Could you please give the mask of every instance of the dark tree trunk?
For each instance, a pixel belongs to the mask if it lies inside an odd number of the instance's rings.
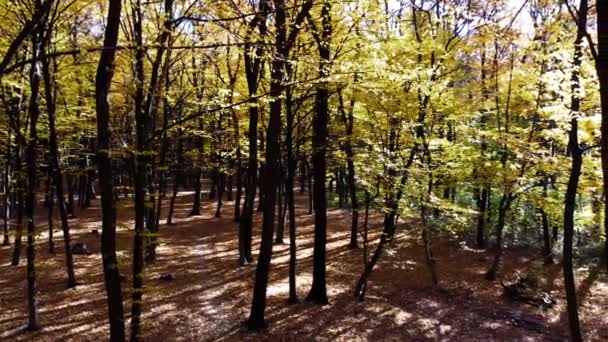
[[[266,161],[264,173],[263,191],[264,195],[264,211],[262,227],[262,236],[254,286],[254,292],[250,314],[247,325],[250,330],[257,330],[264,329],[267,325],[265,320],[266,292],[273,246],[274,224],[274,219],[277,189],[276,179],[281,176],[279,163],[280,153],[280,146],[282,101],[281,97],[284,87],[283,83],[286,60],[292,45],[295,41],[296,35],[312,5],[312,1],[308,0],[303,4],[300,12],[291,26],[290,39],[287,41],[286,22],[286,7],[285,0],[274,0],[275,22],[276,31],[275,35],[274,56],[271,65],[271,73],[270,92],[271,98],[269,118],[266,139]],[[264,13],[268,8],[266,1],[260,1],[260,7]]]
[[[234,221],[239,223],[241,215],[241,210],[242,188],[243,187],[242,180],[242,155],[240,145],[238,145],[236,153],[237,158],[236,165],[236,171],[235,175],[236,179],[236,189],[235,200]]]
[[[275,26],[277,30],[275,38],[276,55],[272,62],[270,86],[270,92],[273,100],[270,104],[270,113],[268,121],[268,128],[266,134],[266,160],[263,177],[263,189],[260,193],[264,193],[264,215],[262,223],[262,239],[255,277],[255,283],[253,289],[253,300],[251,304],[251,311],[247,323],[249,330],[259,330],[268,327],[263,314],[266,308],[266,289],[268,285],[268,275],[270,268],[270,261],[272,257],[272,241],[274,233],[274,218],[277,189],[276,179],[280,176],[279,163],[280,153],[279,140],[281,132],[281,111],[283,102],[280,96],[283,90],[282,84],[286,53],[286,13],[284,0],[274,0],[275,6]]]
[[[202,172],[202,167],[196,166],[194,172],[194,193],[193,204],[192,209],[189,216],[197,216],[201,215],[200,211],[201,201],[201,190],[202,186],[201,182]],[[213,185],[211,188],[213,189]]]
[[[513,199],[511,193],[505,192],[502,197],[499,207],[498,215],[498,219],[496,229],[496,239],[495,252],[493,262],[489,270],[486,272],[485,277],[488,280],[495,280],[500,267],[500,264],[503,250],[502,248],[503,232],[505,224],[507,214]]]
[[[263,212],[264,208],[264,193],[262,190],[263,184],[263,180],[265,177],[264,170],[265,172],[266,167],[264,162],[260,162],[262,163],[259,163],[259,172],[258,185],[259,189],[258,194],[258,204],[257,211],[259,212]],[[260,133],[261,139],[264,139],[264,135]],[[261,149],[264,150],[264,146],[261,146]]]
[[[283,88],[282,84],[286,53],[286,12],[284,0],[274,0],[275,6],[275,27],[277,28],[275,45],[276,55],[272,62],[270,91],[272,98],[270,105],[269,119],[266,137],[266,160],[263,179],[264,207],[261,242],[255,279],[253,299],[249,318],[247,322],[249,330],[258,330],[263,329],[268,326],[265,320],[266,292],[273,246],[274,220],[277,189],[276,179],[280,176],[279,158],[280,154],[279,137],[280,139],[282,101],[281,96]],[[261,8],[267,4],[260,4]]]
[[[216,172],[217,177],[217,197],[218,197],[217,201],[217,205],[215,215],[216,218],[219,218],[221,215],[222,200],[223,196],[225,179],[226,175],[222,172],[217,171],[219,172]]]
[[[232,171],[234,168],[233,162],[229,163],[232,165],[231,170],[230,168],[231,172],[228,174],[224,174],[225,181],[227,177],[226,194],[226,200],[228,201],[232,201],[233,199],[233,194],[232,196],[233,190],[233,183],[234,173],[233,175]]]
[[[489,191],[489,187],[486,185],[481,191],[477,200],[477,206],[479,212],[477,218],[477,229],[476,242],[478,248],[485,248],[485,225],[487,221],[487,208]]]
[[[11,150],[10,146],[11,142],[11,132],[10,125],[7,129],[6,159],[5,160],[3,179],[3,189],[4,193],[3,204],[4,215],[3,222],[3,246],[10,246],[9,235],[9,222],[11,214],[11,208],[10,194],[13,192],[10,186],[11,180],[11,175],[10,177],[11,169],[10,165],[11,157]]]
[[[252,253],[252,228],[254,205],[258,180],[257,175],[258,155],[257,132],[258,128],[259,106],[258,102],[256,98],[259,81],[261,76],[262,57],[264,53],[263,48],[251,41],[251,37],[253,30],[257,27],[259,30],[259,34],[262,40],[266,33],[266,16],[268,15],[269,7],[266,0],[261,0],[259,3],[259,13],[250,22],[247,28],[247,34],[244,47],[245,51],[243,55],[246,79],[248,88],[249,116],[248,145],[249,145],[246,171],[245,192],[245,198],[240,218],[238,240],[239,238],[239,263],[242,265],[250,264],[253,260]]]
[[[102,219],[102,238],[101,245],[104,276],[108,305],[108,314],[110,325],[110,341],[124,341],[125,336],[121,284],[116,253],[116,211],[113,201],[113,180],[110,153],[111,144],[109,92],[113,73],[113,66],[116,49],[111,48],[117,45],[121,12],[121,0],[110,0],[104,38],[104,46],[110,48],[102,50],[97,70],[95,88],[96,86],[97,140],[98,138],[97,162],[101,195]]]
[[[309,197],[308,195],[308,214],[312,214],[314,209],[314,203],[313,199],[314,195],[313,192],[313,184],[312,186],[313,180],[313,174],[314,173],[310,172],[311,167],[310,166],[306,169],[309,171],[307,175]]]
[[[287,157],[287,176],[285,182],[285,193],[287,210],[289,215],[289,294],[288,303],[294,304],[299,302],[296,285],[296,269],[297,263],[296,252],[296,227],[295,216],[294,193],[294,181],[296,169],[296,160],[294,155],[293,144],[294,117],[292,93],[292,88],[287,86],[286,93],[286,118],[285,145]],[[288,75],[292,75],[292,65],[287,64]]]
[[[173,218],[175,201],[178,193],[180,184],[182,181],[181,165],[183,164],[183,144],[181,136],[181,130],[178,130],[177,141],[176,162],[173,168],[173,188],[169,208],[167,220],[167,225],[173,225]]]
[[[131,314],[131,341],[139,341],[141,332],[141,321],[143,290],[143,281],[144,261],[143,256],[146,214],[150,203],[146,198],[146,190],[148,186],[148,163],[152,162],[147,155],[148,149],[148,136],[151,120],[144,106],[144,87],[145,77],[144,62],[145,54],[143,48],[138,48],[135,53],[135,76],[137,83],[135,94],[135,103],[136,149],[137,153],[133,158],[134,201],[135,213],[135,234],[133,244],[133,265],[132,269],[133,279]],[[133,6],[133,23],[135,44],[139,47],[143,47],[143,33],[142,24],[143,18],[141,4],[141,0],[136,0]]]
[[[307,175],[307,168],[306,170],[307,163],[305,158],[301,158],[300,163],[300,194],[305,194]]]
[[[362,274],[359,279],[355,288],[354,297],[359,299],[359,301],[363,301],[365,296],[367,280],[377,262],[382,254],[385,245],[389,242],[387,234],[383,233],[371,259],[366,265],[364,270]],[[365,255],[365,260],[367,257],[367,253],[366,248],[364,249]],[[367,245],[367,243],[364,244]]]
[[[25,143],[24,138],[21,132],[21,121],[20,119],[22,107],[22,102],[21,97],[13,99],[13,104],[11,112],[14,128],[16,134],[15,141],[14,164],[14,172],[16,180],[15,185],[15,204],[16,224],[13,251],[11,261],[11,266],[18,266],[20,262],[22,242],[24,205],[24,183],[22,165],[22,150]]]
[[[604,204],[604,218],[605,240],[605,252],[604,256],[606,265],[608,268],[608,3],[605,1],[597,1],[597,25],[598,47],[598,54],[596,62],[596,66],[600,87],[601,111],[602,116],[601,129],[601,154],[603,182]]]
[[[432,183],[433,185],[432,174],[429,176],[428,189],[425,200],[421,201],[422,204],[420,209],[421,219],[423,225],[422,230],[422,238],[425,249],[425,258],[429,272],[431,276],[432,285],[436,287],[438,284],[438,278],[436,270],[436,262],[431,248],[432,244],[432,232],[431,227],[428,222],[429,210],[425,204],[429,202],[432,191]],[[427,148],[425,147],[427,158],[427,162],[430,166],[431,163],[430,156],[430,151],[426,150]]]
[[[76,282],[73,259],[71,248],[71,237],[69,228],[67,208],[65,204],[63,176],[59,162],[60,158],[55,123],[56,107],[55,103],[56,99],[55,95],[52,90],[54,86],[54,80],[51,75],[50,62],[47,56],[47,50],[44,44],[42,47],[42,59],[43,75],[45,86],[45,92],[49,131],[49,148],[50,152],[49,169],[49,181],[53,183],[54,187],[64,240],[64,248],[67,278],[67,287],[71,288],[76,286]],[[52,197],[49,196],[51,200],[49,204],[49,215],[52,215],[52,208],[53,204]],[[48,41],[50,38],[51,34],[50,30],[46,33]],[[50,226],[53,218],[49,217]]]
[[[37,176],[36,151],[38,141],[37,130],[37,124],[39,116],[39,92],[41,78],[39,68],[39,57],[43,24],[32,36],[32,60],[30,74],[30,88],[31,92],[28,111],[29,115],[29,140],[27,150],[27,193],[25,205],[25,214],[28,222],[27,237],[27,297],[28,319],[27,329],[30,331],[36,331],[40,329],[40,323],[38,309],[38,293],[36,281],[35,256],[36,231],[34,214],[35,214]],[[41,5],[40,1],[36,1],[36,7],[39,9]]]
[[[54,233],[53,216],[54,202],[53,197],[54,193],[52,185],[50,179],[48,182],[49,185],[47,193],[47,197],[50,199],[47,203],[47,211],[48,233],[49,234],[48,241],[49,254],[55,254],[54,247]]]
[[[568,150],[572,158],[572,164],[567,189],[565,196],[563,238],[563,264],[564,286],[566,291],[567,311],[571,340],[575,342],[583,341],[579,322],[575,280],[573,268],[573,246],[574,224],[574,216],[576,205],[576,196],[583,163],[583,151],[579,145],[578,136],[578,117],[580,109],[580,69],[583,54],[582,47],[582,43],[585,36],[588,10],[588,4],[587,0],[581,0],[578,14],[579,14],[577,34],[574,44],[574,49],[573,66],[571,78],[571,117],[568,145]]]
[[[275,240],[275,244],[284,244],[284,217],[283,212],[284,214],[284,208],[286,207],[285,198],[283,190],[283,174],[278,180],[277,185],[278,189],[277,194],[278,203],[277,204],[278,218],[276,234]],[[281,166],[281,175],[283,172]]]
[[[219,174],[217,170],[212,170],[210,175],[210,179],[211,183],[209,193],[209,200],[214,200],[216,196],[216,194],[218,187]]]
[[[542,252],[544,259],[544,264],[552,264],[553,262],[552,251],[552,247],[550,233],[550,226],[548,216],[545,211],[541,209],[540,211],[542,223],[543,243],[543,252]]]
[[[74,182],[74,178],[69,172],[66,176],[66,179],[68,191],[68,198],[66,206],[66,210],[69,218],[75,218],[74,209],[74,187],[75,189]]]
[[[353,141],[354,119],[354,110],[355,100],[352,96],[350,100],[348,115],[346,112],[343,101],[342,93],[338,92],[339,97],[340,111],[342,115],[342,120],[345,124],[346,140],[343,147],[347,160],[347,184],[350,197],[352,217],[351,224],[351,231],[349,247],[352,248],[357,248],[358,222],[359,213],[358,208],[357,190],[356,185],[354,160]]]
[[[318,304],[328,304],[326,285],[326,266],[327,220],[326,213],[327,205],[326,188],[326,171],[327,165],[326,160],[329,114],[329,91],[327,81],[322,81],[317,85],[314,117],[313,118],[313,136],[312,143],[313,151],[312,158],[314,177],[314,238],[313,261],[313,279],[311,288],[305,300]],[[320,61],[319,66],[319,79],[324,80],[330,77],[330,43],[332,31],[330,14],[331,6],[330,1],[324,1],[321,11],[322,25],[321,39],[318,45]]]

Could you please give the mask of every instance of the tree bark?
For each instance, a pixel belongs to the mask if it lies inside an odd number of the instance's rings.
[[[608,3],[605,1],[597,1],[596,5],[597,11],[597,25],[598,47],[598,54],[596,62],[596,66],[600,87],[601,111],[602,118],[601,125],[601,154],[603,182],[604,204],[604,218],[605,240],[605,253],[604,255],[606,267],[608,268]]]
[[[3,222],[3,246],[10,246],[9,235],[9,222],[11,214],[11,208],[10,194],[13,192],[10,186],[11,180],[11,175],[10,177],[11,169],[10,165],[11,163],[11,150],[10,146],[11,142],[11,131],[10,126],[7,129],[7,143],[6,156],[4,168],[3,178],[3,189],[4,193],[3,204],[4,215]]]
[[[38,309],[38,291],[36,282],[35,253],[36,234],[35,219],[36,190],[37,178],[36,151],[38,141],[37,130],[37,124],[40,112],[39,112],[40,82],[39,57],[43,24],[41,23],[39,28],[32,34],[32,60],[30,74],[30,98],[28,111],[30,116],[29,127],[29,139],[27,153],[27,193],[25,205],[25,214],[28,222],[27,251],[27,297],[28,319],[27,329],[30,331],[36,331],[40,329],[40,323]],[[41,4],[38,0],[35,7],[40,8]],[[46,19],[42,21],[45,23]]]
[[[114,342],[124,341],[125,337],[123,312],[122,295],[118,262],[116,255],[116,210],[113,199],[113,179],[110,153],[111,143],[109,93],[113,72],[113,65],[115,57],[115,50],[111,47],[116,47],[118,38],[121,12],[121,0],[109,0],[109,5],[104,37],[104,46],[109,48],[102,50],[97,70],[95,86],[96,92],[97,136],[98,141],[97,162],[101,195],[102,219],[102,238],[101,245],[104,276],[108,305],[108,313],[110,325],[110,340]]]
[[[314,176],[314,237],[313,260],[313,279],[311,288],[305,300],[318,304],[328,304],[326,285],[326,263],[327,221],[326,212],[327,206],[326,187],[326,172],[327,164],[326,160],[329,116],[329,86],[326,80],[330,75],[330,43],[332,31],[330,12],[332,4],[328,1],[324,1],[321,11],[322,23],[321,36],[318,46],[320,60],[319,65],[319,77],[322,81],[318,83],[316,91],[315,111],[313,119],[312,159]]]
[[[43,44],[41,52],[42,60],[43,76],[45,87],[46,106],[48,119],[49,131],[49,148],[50,152],[49,169],[50,176],[54,185],[58,208],[64,240],[64,248],[67,278],[67,287],[71,288],[77,285],[75,276],[73,258],[71,248],[71,237],[69,228],[67,208],[65,204],[63,176],[59,162],[60,158],[55,122],[56,108],[56,97],[52,90],[54,86],[54,81],[51,76],[50,63],[47,54],[46,44]],[[52,196],[48,210],[52,211]],[[47,41],[50,40],[51,32],[47,32]]]
[[[254,292],[250,314],[247,324],[250,330],[258,330],[263,329],[268,326],[265,320],[266,292],[273,246],[274,224],[274,219],[277,190],[276,180],[280,175],[279,163],[280,153],[279,141],[281,126],[282,95],[283,88],[282,84],[286,53],[286,12],[284,0],[274,0],[275,8],[275,25],[276,29],[275,44],[275,56],[272,62],[270,91],[272,99],[270,106],[269,121],[266,136],[266,160],[263,179],[264,207],[261,243],[255,277]]]
[[[588,4],[587,0],[581,0],[578,13],[579,15],[577,33],[574,45],[573,65],[571,79],[571,115],[568,148],[572,158],[571,169],[565,196],[564,217],[563,250],[563,266],[564,284],[566,292],[567,307],[567,311],[571,340],[575,342],[583,341],[579,322],[575,279],[573,267],[573,246],[574,224],[574,216],[576,205],[576,195],[583,163],[583,151],[579,145],[578,136],[578,119],[580,108],[580,68],[582,61],[583,54],[582,49],[582,43],[585,36],[588,10]]]
[[[257,142],[258,138],[257,133],[258,127],[259,105],[256,98],[259,81],[262,61],[263,50],[261,46],[252,46],[251,35],[254,28],[258,27],[260,36],[263,37],[266,33],[266,17],[269,9],[266,1],[259,1],[259,12],[249,24],[245,41],[244,64],[249,97],[249,120],[248,141],[249,147],[246,173],[245,192],[245,198],[239,223],[239,263],[244,266],[254,261],[251,253],[252,237],[252,227],[254,204],[256,194],[257,184],[258,146]]]

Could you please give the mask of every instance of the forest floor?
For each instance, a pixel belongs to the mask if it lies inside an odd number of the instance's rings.
[[[362,268],[362,251],[348,248],[350,221],[349,210],[328,210],[327,282],[330,305],[316,306],[303,302],[288,306],[288,244],[275,245],[269,284],[266,316],[270,326],[265,333],[246,333],[241,324],[248,316],[251,302],[255,265],[238,267],[237,225],[233,221],[233,202],[225,202],[221,218],[214,218],[215,202],[203,201],[202,216],[188,217],[192,193],[182,192],[176,203],[175,226],[161,225],[158,261],[145,269],[144,328],[146,341],[318,340],[323,341],[488,341],[492,340],[545,341],[564,341],[567,336],[567,322],[560,264],[543,267],[541,276],[543,287],[556,295],[557,305],[546,310],[504,299],[500,282],[489,282],[482,277],[490,262],[490,253],[466,248],[458,241],[436,242],[434,246],[441,288],[431,289],[419,236],[419,227],[414,221],[402,223],[395,241],[383,256],[371,276],[365,302],[353,300],[353,288]],[[106,301],[100,255],[100,237],[91,231],[101,229],[99,203],[96,199],[90,208],[77,213],[77,218],[70,220],[73,242],[86,242],[93,254],[74,256],[79,287],[66,289],[61,230],[56,230],[56,254],[49,254],[47,245],[46,210],[39,206],[37,264],[42,330],[34,334],[22,332],[26,321],[25,300],[25,252],[20,267],[10,267],[10,247],[0,247],[0,341],[103,341],[108,334]],[[587,340],[608,341],[608,278],[600,266],[576,270],[582,326]],[[308,213],[305,196],[297,200],[298,258],[298,296],[303,300],[311,284],[313,233],[313,216]],[[118,202],[118,247],[121,272],[128,278],[123,284],[125,312],[130,312],[131,257],[133,209],[130,199]],[[506,282],[543,261],[526,250],[506,250],[501,276]],[[253,256],[257,259],[261,213],[256,213]],[[375,248],[380,222],[372,219],[371,249]],[[159,275],[172,272],[174,281],[161,281]]]

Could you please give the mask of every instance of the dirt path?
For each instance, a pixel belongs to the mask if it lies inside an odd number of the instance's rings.
[[[254,266],[238,267],[237,225],[232,221],[232,202],[225,202],[222,218],[214,218],[215,205],[207,200],[203,202],[202,216],[188,218],[192,194],[183,193],[177,198],[175,226],[162,225],[158,261],[146,269],[144,304],[145,341],[229,341],[252,340],[394,341],[431,340],[485,341],[494,340],[561,341],[566,337],[567,321],[562,314],[564,307],[559,264],[547,268],[542,276],[546,287],[557,291],[558,305],[549,311],[507,301],[501,296],[501,284],[486,282],[482,277],[489,260],[486,253],[463,249],[456,243],[436,244],[441,289],[431,291],[415,224],[404,224],[393,246],[386,253],[371,277],[366,302],[359,303],[352,299],[353,287],[361,269],[362,251],[347,249],[350,219],[348,211],[332,210],[328,212],[328,289],[331,305],[320,307],[304,303],[288,306],[288,245],[275,245],[268,294],[267,318],[271,326],[266,334],[248,334],[242,331],[241,322],[247,318],[251,301]],[[85,241],[93,253],[89,256],[75,256],[77,278],[80,284],[76,289],[65,290],[61,232],[56,232],[56,255],[49,255],[46,244],[46,213],[40,207],[38,261],[38,277],[40,292],[40,312],[43,330],[35,334],[22,333],[26,319],[25,306],[25,255],[19,267],[10,267],[10,248],[0,248],[0,341],[102,341],[108,335],[105,294],[99,249],[99,236],[90,232],[100,228],[98,200],[92,206],[70,221],[75,242]],[[608,288],[606,275],[596,270],[578,270],[582,325],[588,340],[608,341]],[[298,200],[298,296],[304,298],[311,284],[312,256],[312,215],[308,215],[304,197]],[[130,258],[132,215],[131,200],[122,200],[119,204],[118,246],[121,272],[128,278],[123,284],[126,312],[130,312]],[[523,253],[507,252],[504,268],[506,279],[537,262]],[[257,255],[261,214],[256,213],[254,250]],[[176,279],[168,282],[159,279],[160,274],[172,272]]]

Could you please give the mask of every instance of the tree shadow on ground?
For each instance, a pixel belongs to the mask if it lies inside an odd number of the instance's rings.
[[[563,339],[566,330],[549,324],[552,316],[564,307],[548,313],[535,308],[506,301],[501,297],[501,284],[484,281],[483,275],[488,265],[489,252],[478,253],[465,250],[457,242],[435,241],[441,288],[432,289],[424,260],[424,249],[419,240],[419,224],[414,220],[403,220],[399,233],[384,254],[370,278],[365,303],[353,299],[353,288],[363,267],[361,249],[349,249],[350,213],[345,210],[328,210],[328,244],[327,257],[329,306],[316,306],[304,302],[287,306],[289,249],[287,244],[275,245],[268,289],[267,314],[270,327],[265,333],[247,333],[240,324],[248,317],[251,302],[255,265],[238,267],[237,223],[233,222],[233,202],[225,201],[220,219],[214,217],[216,203],[203,196],[200,216],[189,216],[191,193],[184,193],[177,197],[173,226],[164,225],[169,199],[164,201],[157,261],[146,268],[144,302],[144,338],[150,341],[199,341],[282,340],[481,340],[532,340]],[[105,291],[99,251],[99,235],[93,234],[92,229],[100,229],[98,201],[93,201],[94,206],[78,213],[78,218],[70,221],[75,241],[85,241],[94,253],[89,256],[76,256],[75,261],[79,287],[66,291],[61,234],[56,234],[56,255],[45,253],[45,212],[40,209],[38,276],[40,287],[40,305],[43,330],[35,334],[23,334],[20,330],[25,321],[25,262],[17,268],[8,267],[9,247],[0,248],[0,294],[2,310],[0,317],[0,340],[81,341],[97,341],[106,338],[108,333]],[[299,299],[304,299],[312,281],[313,216],[308,214],[307,193],[297,198],[297,221],[298,257],[297,274]],[[123,287],[126,324],[129,320],[131,286],[132,204],[130,200],[120,200],[118,215],[119,227],[117,241],[121,273],[126,277]],[[532,266],[538,260],[521,251],[506,250],[502,273],[505,279]],[[382,216],[376,212],[370,219],[370,253],[375,248],[380,232]],[[581,284],[580,295],[584,298],[598,292],[598,281],[591,274]],[[523,317],[542,322],[545,328],[540,332],[517,326],[513,317]],[[257,259],[262,214],[254,212],[254,259]],[[559,267],[554,264],[544,275],[556,290],[560,290]],[[171,272],[176,278],[172,281],[162,281],[160,275]],[[593,331],[608,330],[608,323],[602,323]],[[608,307],[607,297],[600,297],[600,307]],[[594,317],[584,316],[588,322]],[[290,237],[286,230],[285,241]]]

